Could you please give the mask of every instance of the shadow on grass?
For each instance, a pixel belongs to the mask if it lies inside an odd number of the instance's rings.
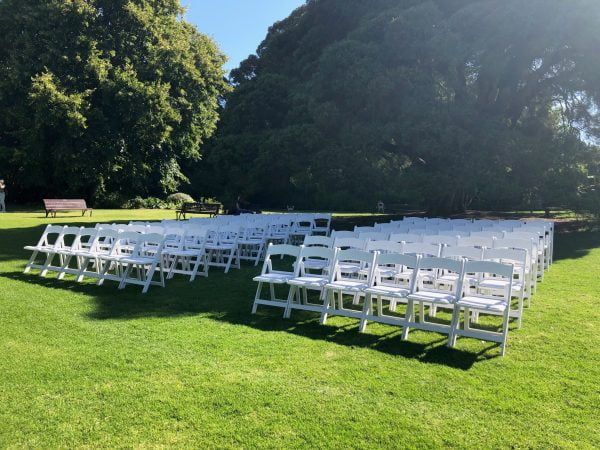
[[[556,234],[555,238],[554,253],[554,261],[573,259],[578,259],[587,256],[592,249],[600,248],[600,232],[587,231],[585,232],[579,232],[560,234],[562,233]]]
[[[282,319],[282,309],[264,307],[255,315],[250,314],[255,287],[250,278],[258,271],[253,267],[244,266],[241,270],[226,275],[219,271],[211,272],[210,277],[191,283],[182,277],[169,280],[168,289],[152,288],[147,295],[141,294],[139,287],[129,286],[122,290],[118,290],[115,283],[108,282],[100,287],[90,282],[77,283],[71,278],[58,281],[52,274],[43,279],[36,274],[24,274],[20,272],[1,273],[0,277],[36,285],[55,290],[59,289],[86,295],[94,299],[97,308],[88,316],[95,320],[133,320],[146,317],[166,317],[201,316],[235,325],[245,326],[266,332],[284,332],[310,339],[326,341],[345,346],[370,349],[394,356],[416,359],[422,362],[443,365],[462,370],[468,370],[477,362],[498,356],[497,345],[492,345],[479,352],[469,352],[446,347],[447,337],[431,333],[433,340],[423,343],[401,340],[399,328],[377,326],[379,334],[358,333],[358,321],[333,317],[327,325],[320,325],[318,315],[305,312],[294,312],[292,319]]]

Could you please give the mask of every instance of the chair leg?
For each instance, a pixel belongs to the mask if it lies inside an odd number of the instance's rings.
[[[450,332],[447,345],[450,347],[455,347],[456,343],[456,331],[458,327],[460,315],[460,307],[455,304],[453,311],[451,323]]]
[[[406,340],[408,336],[410,329],[409,325],[407,324],[413,321],[414,311],[414,304],[413,300],[409,299],[408,299],[407,303],[407,307],[406,311],[405,318],[407,325],[404,326],[401,337],[401,340]]]
[[[35,260],[38,254],[38,252],[37,250],[33,252],[24,270],[24,273],[28,273],[31,269],[31,267]]]
[[[258,305],[256,302],[260,297],[261,292],[262,288],[262,282],[259,282],[258,284],[252,309],[252,314],[256,314]]]
[[[291,316],[291,308],[294,296],[296,295],[296,290],[299,289],[295,286],[290,286],[287,299],[286,307],[284,310],[283,318],[289,319]]]
[[[371,314],[372,312],[372,296],[371,294],[367,294],[365,298],[365,301],[363,306],[362,315],[359,326],[359,332],[363,333],[366,331],[367,321],[367,316]]]
[[[328,289],[326,293],[325,299],[324,302],[324,307],[320,320],[320,324],[323,325],[326,323],[328,316],[328,312],[330,308],[330,303],[333,299],[333,294],[334,296],[333,290],[329,289]]]

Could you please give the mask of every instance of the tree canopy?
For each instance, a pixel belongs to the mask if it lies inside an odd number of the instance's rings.
[[[184,20],[180,0],[0,0],[0,171],[8,183],[13,199],[34,200],[44,196],[83,196],[101,203],[118,205],[124,198],[172,193],[186,177],[180,167],[187,161],[200,159],[202,143],[214,132],[218,118],[219,98],[230,89],[222,68],[225,58],[210,39]]]
[[[578,201],[584,192],[594,191],[589,178],[598,163],[600,80],[600,3],[595,0],[369,0],[310,0],[284,20],[273,25],[257,51],[230,73],[235,90],[226,96],[220,125],[193,177],[195,186],[202,192],[231,198],[240,193],[267,207],[287,205],[338,209],[372,207],[377,200],[422,206],[445,213],[466,208],[544,207]]]

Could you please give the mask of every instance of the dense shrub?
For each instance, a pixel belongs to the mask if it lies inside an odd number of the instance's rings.
[[[175,193],[170,195],[169,195],[166,200],[168,204],[175,208],[179,208],[184,204],[182,203],[193,202],[196,201],[190,195],[183,193]]]
[[[158,198],[153,197],[143,198],[139,197],[135,197],[134,199],[129,200],[122,205],[123,208],[128,209],[155,209],[168,208],[170,205],[166,202]]]

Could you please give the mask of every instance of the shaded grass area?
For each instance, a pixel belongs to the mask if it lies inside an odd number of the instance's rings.
[[[84,446],[339,447],[560,447],[588,448],[600,446],[598,410],[600,403],[600,314],[595,307],[600,297],[600,232],[557,235],[556,261],[526,313],[522,330],[511,329],[507,357],[499,358],[496,346],[474,340],[460,339],[456,349],[447,349],[444,335],[413,331],[408,342],[400,342],[400,329],[370,323],[367,334],[358,334],[356,319],[333,318],[323,327],[314,314],[294,312],[291,320],[281,319],[281,311],[263,307],[256,316],[249,314],[255,287],[250,278],[259,270],[248,265],[227,275],[211,268],[210,277],[190,283],[181,277],[169,281],[166,289],[153,288],[144,296],[136,286],[119,291],[113,282],[102,286],[21,273],[28,254],[21,247],[36,241],[46,221],[35,214],[3,214],[0,223],[0,446]],[[75,216],[54,219],[66,223],[162,218],[164,211],[96,211],[92,220]]]

